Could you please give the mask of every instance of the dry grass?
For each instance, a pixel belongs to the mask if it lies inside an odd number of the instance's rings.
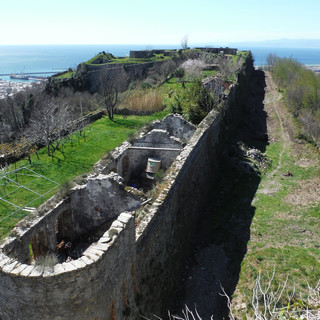
[[[152,89],[148,90],[134,90],[127,93],[118,109],[128,109],[128,110],[140,113],[147,112],[160,112],[163,108],[163,93],[158,90]]]

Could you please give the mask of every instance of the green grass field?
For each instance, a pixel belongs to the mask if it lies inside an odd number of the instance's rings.
[[[250,312],[250,299],[258,274],[261,273],[263,285],[267,287],[267,282],[275,270],[275,276],[271,287],[274,293],[280,284],[283,284],[288,276],[286,291],[279,304],[289,303],[287,293],[291,294],[296,291],[295,299],[306,299],[308,291],[308,285],[315,287],[320,278],[320,253],[319,249],[320,239],[319,233],[320,221],[319,185],[320,181],[320,169],[317,158],[318,154],[311,145],[303,145],[297,150],[295,145],[290,145],[283,154],[279,170],[275,171],[279,162],[279,155],[282,148],[281,142],[274,142],[267,146],[266,154],[272,161],[272,165],[265,174],[261,175],[261,182],[253,203],[255,210],[254,216],[250,230],[250,240],[247,247],[247,253],[242,263],[240,277],[235,297],[241,295],[241,301],[246,303]],[[293,176],[284,176],[289,171]]]
[[[18,174],[10,175],[9,179],[0,179],[0,196],[10,202],[20,207],[27,205],[31,201],[38,198],[42,194],[49,192],[28,206],[35,207],[39,205],[55,193],[62,186],[79,175],[90,172],[93,166],[98,160],[120,144],[144,125],[156,119],[161,119],[166,115],[166,111],[147,116],[129,116],[125,117],[116,115],[114,121],[110,121],[107,116],[93,123],[85,129],[85,135],[78,133],[73,134],[66,142],[61,150],[55,152],[53,157],[47,155],[46,147],[38,150],[39,160],[36,155],[32,155],[32,162],[31,166],[26,159],[22,160],[6,169],[8,171],[20,168],[25,166],[35,172],[56,182],[57,184],[42,178],[36,178],[31,172],[22,171]],[[8,235],[10,231],[20,219],[29,213],[20,210],[18,213],[0,222],[0,236],[2,238]],[[17,209],[13,206],[3,201],[0,201],[0,220],[4,218]],[[19,187],[16,182],[26,187],[24,188]],[[50,192],[53,187],[58,187]]]

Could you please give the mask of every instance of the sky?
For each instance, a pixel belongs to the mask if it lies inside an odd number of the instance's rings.
[[[135,0],[123,0],[119,1],[111,0],[2,0],[0,8],[0,45],[29,44],[142,44],[146,45],[161,44],[180,44],[183,38],[187,37],[189,44],[214,44],[281,39],[320,39],[320,0],[270,0],[266,1],[252,0],[191,0]]]

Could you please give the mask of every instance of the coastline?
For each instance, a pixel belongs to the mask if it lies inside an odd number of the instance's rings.
[[[320,65],[305,65],[306,68],[312,71],[317,74],[320,74]]]

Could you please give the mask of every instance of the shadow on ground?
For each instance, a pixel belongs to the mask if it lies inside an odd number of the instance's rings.
[[[221,295],[221,286],[230,297],[233,293],[239,280],[240,267],[247,250],[247,244],[250,238],[250,228],[255,209],[251,204],[260,183],[260,175],[245,171],[238,165],[241,161],[237,156],[240,141],[249,147],[258,149],[264,153],[267,143],[267,135],[266,116],[263,103],[264,99],[265,77],[263,71],[255,71],[253,76],[242,119],[235,140],[231,142],[228,154],[223,162],[222,172],[219,183],[215,182],[211,185],[212,195],[207,204],[207,210],[203,214],[203,218],[201,226],[194,244],[194,253],[187,263],[185,273],[176,294],[175,304],[171,307],[172,313],[182,316],[181,310],[187,305],[191,310],[197,310],[202,319],[209,319],[213,315],[213,320],[228,319],[227,299]]]

